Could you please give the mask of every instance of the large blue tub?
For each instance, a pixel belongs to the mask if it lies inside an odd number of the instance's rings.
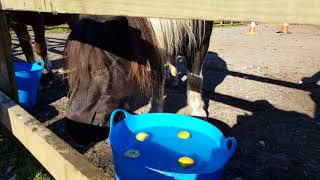
[[[164,113],[152,113],[137,115],[133,115],[121,109],[117,109],[111,114],[110,121],[110,140],[117,179],[125,180],[130,179],[150,179],[154,180],[171,179],[192,180],[197,179],[203,179],[212,180],[221,178],[225,166],[236,150],[237,144],[235,139],[231,137],[227,138],[214,126],[202,120],[188,116],[176,114]],[[182,166],[177,161],[182,157],[188,157],[192,159],[194,164],[188,167]],[[126,117],[118,122],[114,122],[115,115],[121,111]],[[181,138],[181,132],[189,132],[188,138]],[[138,139],[137,136],[142,134],[147,135],[145,139]]]
[[[40,80],[42,72],[44,66],[44,62],[42,61],[38,61],[34,63],[20,62],[14,62],[14,68],[17,87],[18,91],[19,103],[23,108],[28,109],[32,108],[36,105],[39,86],[40,84]]]

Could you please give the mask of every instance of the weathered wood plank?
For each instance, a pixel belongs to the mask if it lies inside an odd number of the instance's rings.
[[[0,11],[0,90],[2,91],[17,102],[18,98],[16,85],[15,80],[15,76],[13,67],[13,63],[11,60],[10,34],[9,33],[5,15],[4,11]]]
[[[12,133],[33,155],[50,173],[55,179],[68,180],[74,179],[79,180],[98,179],[105,180],[107,179],[112,179],[102,171],[95,167],[80,154],[53,133],[13,101],[0,91],[0,120]]]
[[[320,24],[320,0],[233,0],[161,0],[154,1],[150,0],[90,0],[92,1],[84,0],[0,0],[2,9],[13,10],[19,10],[66,13],[78,13],[104,15],[123,15],[145,17],[183,18],[188,19],[201,19],[214,20],[218,19],[244,21],[260,21],[274,23],[280,23],[284,22],[295,23],[316,24]]]

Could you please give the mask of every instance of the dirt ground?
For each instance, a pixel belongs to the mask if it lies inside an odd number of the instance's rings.
[[[204,96],[208,101],[209,122],[217,126],[227,136],[234,136],[238,142],[238,149],[225,170],[224,179],[317,179],[320,174],[320,51],[320,27],[301,25],[293,25],[289,27],[290,34],[284,34],[276,33],[280,27],[272,25],[258,24],[256,35],[247,35],[248,26],[214,29],[211,40],[208,56],[203,68],[204,86]],[[41,90],[37,107],[29,112],[59,136],[78,150],[97,166],[109,173],[113,173],[112,157],[108,140],[85,146],[77,145],[68,135],[64,127],[64,113],[67,101],[67,71],[64,67],[64,61],[61,56],[66,34],[47,34],[49,57],[52,61],[56,74],[55,84],[50,88]],[[169,82],[166,91],[165,112],[176,112],[185,105],[185,95],[182,90],[186,86],[182,83],[174,89]],[[13,39],[13,52],[15,59],[24,59],[15,37]],[[138,108],[136,112],[147,112],[149,105]]]

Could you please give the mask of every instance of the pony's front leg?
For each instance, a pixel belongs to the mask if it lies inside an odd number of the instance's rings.
[[[205,109],[205,103],[202,97],[202,89],[203,79],[201,75],[201,72],[202,66],[208,51],[210,40],[213,24],[214,23],[210,21],[206,21],[205,24],[205,35],[202,43],[201,46],[194,55],[193,63],[192,64],[191,71],[192,73],[188,75],[188,79],[187,100],[188,105],[191,109],[191,115],[196,116],[207,117],[208,115]]]
[[[12,22],[11,24],[11,28],[13,29],[16,34],[23,52],[25,55],[27,62],[32,63],[34,62],[34,54],[33,52],[31,38],[27,30],[27,28],[26,24],[16,22]]]
[[[164,94],[164,78],[162,70],[160,73],[160,77],[155,77],[155,79],[156,79],[152,85],[152,94],[151,107],[150,112],[163,112],[164,98],[163,100]]]
[[[48,58],[47,51],[47,47],[45,39],[45,27],[44,25],[41,21],[36,24],[32,25],[35,36],[35,40],[34,49],[37,54],[41,56],[44,61],[45,65],[45,69],[46,69],[48,73],[52,73],[52,67],[51,63]]]

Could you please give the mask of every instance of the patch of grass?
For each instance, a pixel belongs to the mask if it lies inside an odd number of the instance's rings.
[[[8,178],[16,175],[17,179],[30,180],[47,180],[54,179],[46,171],[41,165],[23,145],[0,123],[0,177]],[[13,171],[6,175],[8,177],[4,177],[9,166],[14,167]]]
[[[47,26],[45,27],[46,31],[46,33],[69,33],[71,30],[67,24],[61,24],[63,25],[51,26]],[[32,27],[28,25],[27,27],[28,31],[32,31]]]
[[[64,25],[54,26],[50,26],[46,27],[46,33],[69,33],[71,30],[67,24],[62,24]]]
[[[232,24],[231,25],[231,21],[224,21],[223,27],[222,25],[221,27],[220,21],[214,21],[214,25],[212,25],[216,28],[225,28],[234,27],[246,25],[248,22],[235,22]]]
[[[50,180],[51,178],[46,174],[41,171],[39,172],[37,172],[37,173],[33,179],[34,180]]]

